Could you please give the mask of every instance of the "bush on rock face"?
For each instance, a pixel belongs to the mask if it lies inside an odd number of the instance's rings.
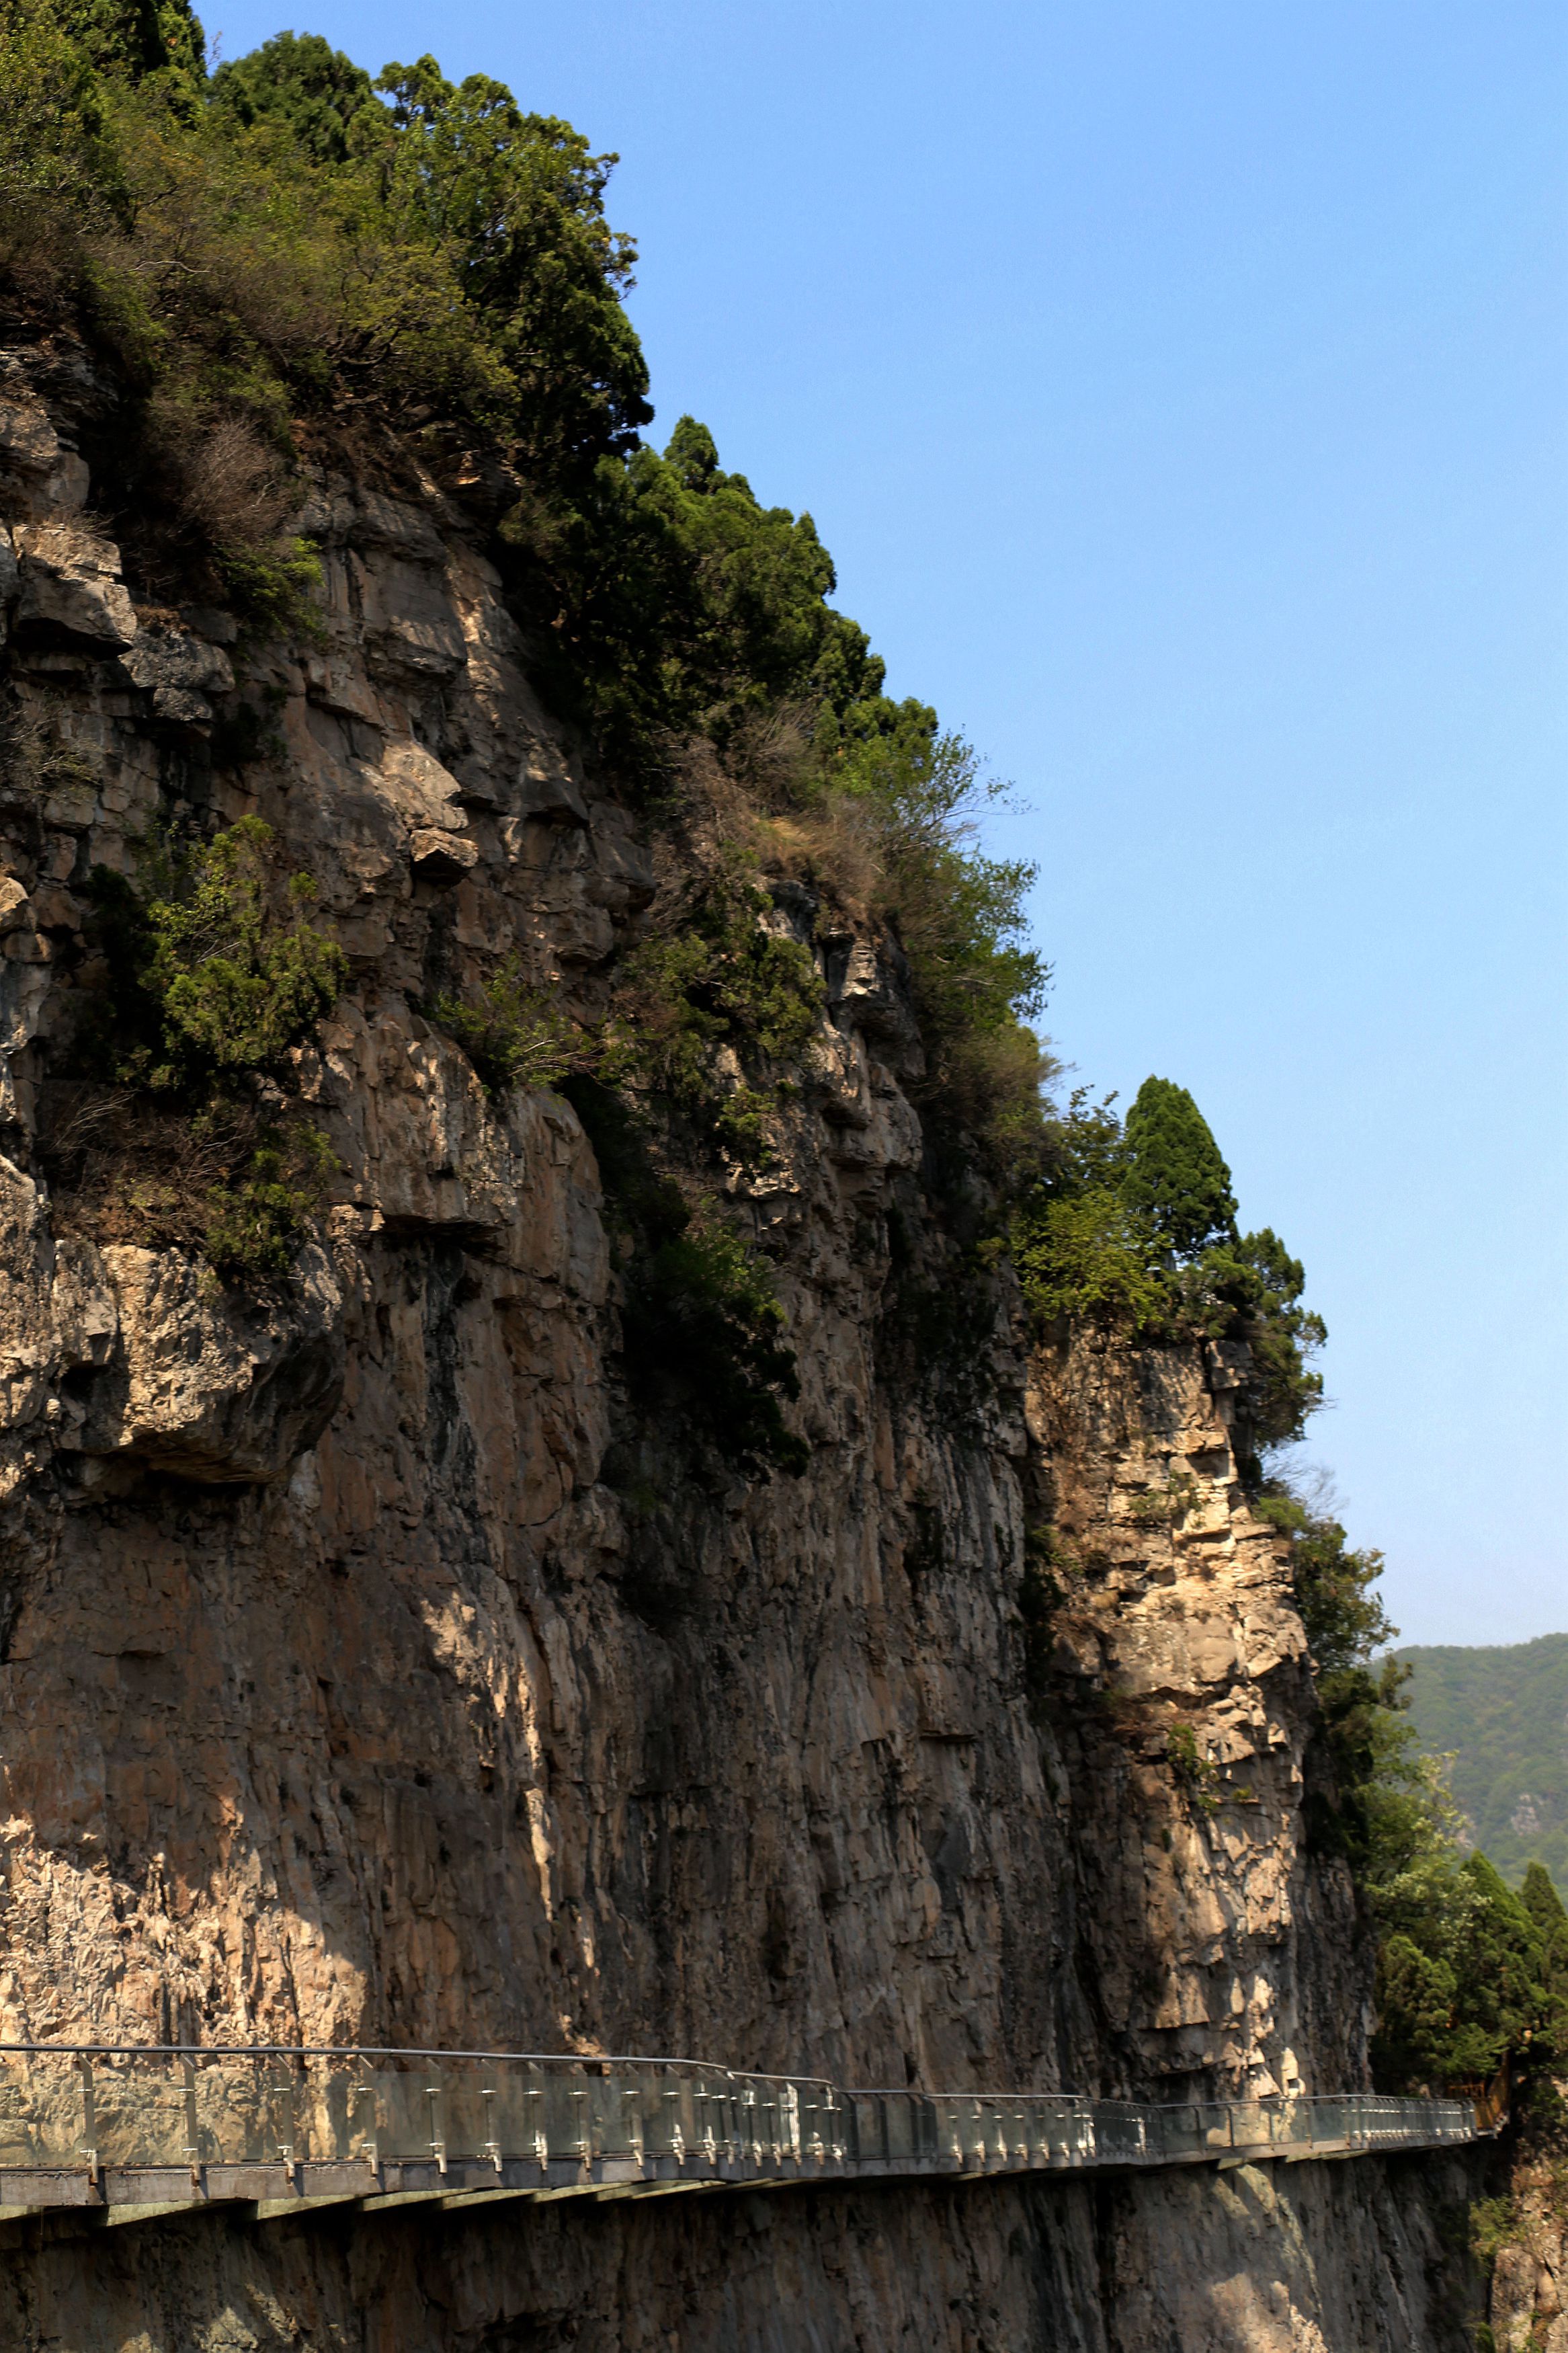
[[[1242,1342],[1247,1347],[1238,1438],[1244,1476],[1255,1491],[1262,1488],[1264,1451],[1299,1437],[1321,1398],[1321,1379],[1310,1362],[1327,1336],[1321,1319],[1300,1304],[1305,1272],[1270,1229],[1239,1235],[1229,1171],[1189,1092],[1152,1076],[1142,1087],[1125,1123],[1079,1091],[1048,1135],[1043,1169],[1022,1190],[1012,1216],[1010,1247],[1026,1300],[1041,1324],[1092,1322],[1151,1340],[1211,1339]]]
[[[247,818],[204,843],[151,860],[140,886],[105,869],[95,870],[90,888],[110,975],[98,1008],[97,1050],[115,1081],[186,1097],[213,1092],[248,1074],[277,1075],[289,1049],[306,1039],[340,995],[347,969],[341,948],[302,919],[315,891],[308,876],[279,876],[272,831],[259,818]]]
[[[312,892],[307,877],[280,873],[271,829],[250,818],[201,843],[158,852],[137,881],[100,868],[89,880],[97,965],[89,969],[63,1112],[46,1137],[46,1153],[77,1218],[110,1237],[195,1249],[226,1281],[279,1279],[326,1194],[334,1162],[322,1136],[287,1100],[291,1050],[309,1040],[339,996],[347,969],[340,948],[304,920]]]

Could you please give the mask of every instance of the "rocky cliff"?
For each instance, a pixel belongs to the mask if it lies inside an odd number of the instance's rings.
[[[1234,1348],[1142,1350],[1080,1335],[1033,1352],[1009,1279],[963,1258],[961,1209],[933,1188],[915,1088],[922,1053],[894,943],[776,875],[767,921],[816,958],[825,1008],[762,1173],[731,1170],[730,1207],[774,1268],[802,1384],[789,1418],[810,1452],[803,1472],[701,1477],[626,1384],[623,1275],[594,1147],[562,1095],[486,1089],[427,1008],[506,953],[584,1018],[601,1005],[612,963],[723,829],[712,804],[661,827],[632,813],[530,685],[531,657],[458,483],[319,466],[302,522],[325,566],[325,623],[296,644],[243,637],[223,611],[149,604],[111,480],[94,477],[118,396],[64,340],[4,353],[0,563],[9,694],[3,926],[4,1870],[0,2039],[290,2040],[666,2051],[879,2081],[1148,2093],[1363,2082],[1368,1971],[1345,1872],[1303,1841],[1312,1683],[1276,1538],[1247,1511],[1231,1445]],[[1447,2341],[1434,2169],[1371,2167],[1116,2187],[804,2196],[529,2221],[252,2231],[142,2225],[136,2252],[29,2242],[11,2327],[18,2345],[836,2345],[1415,2348]],[[350,984],[293,1077],[338,1160],[331,1204],[285,1284],[242,1292],[111,1217],[57,1145],[74,1107],[58,1077],[94,966],[85,881],[174,822],[199,832],[254,813],[272,826],[349,959]]]

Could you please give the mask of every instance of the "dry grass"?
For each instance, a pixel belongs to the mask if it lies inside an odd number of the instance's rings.
[[[290,494],[279,459],[250,419],[233,412],[193,411],[189,403],[155,396],[149,408],[148,435],[158,459],[169,478],[174,505],[184,523],[205,547],[263,546],[277,537],[289,512]]]
[[[117,1243],[200,1250],[210,1219],[212,1193],[242,1174],[250,1158],[265,1123],[252,1105],[226,1107],[221,1118],[202,1120],[151,1103],[145,1095],[127,1088],[56,1081],[42,1089],[39,1159],[50,1181],[56,1231],[102,1245]]]

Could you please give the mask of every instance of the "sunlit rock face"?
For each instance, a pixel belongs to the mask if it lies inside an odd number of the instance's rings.
[[[1273,1538],[1245,1508],[1226,1423],[1238,1368],[1223,1352],[1129,1352],[1082,1340],[1032,1356],[1005,1279],[964,1276],[913,1099],[924,1061],[897,949],[874,934],[818,936],[809,893],[781,884],[774,918],[818,955],[826,1007],[761,1176],[730,1178],[732,1208],[773,1260],[799,1366],[806,1471],[752,1479],[712,1469],[633,1409],[619,1356],[621,1272],[595,1155],[571,1106],[549,1092],[492,1099],[427,1008],[514,951],[526,976],[591,1017],[678,853],[622,804],[529,682],[527,649],[468,518],[433,489],[321,479],[300,520],[323,554],[325,628],[300,646],[248,641],[222,612],[136,608],[132,543],[106,538],[76,446],[79,410],[110,398],[88,365],[13,353],[0,385],[0,600],[30,764],[6,800],[0,904],[0,1453],[5,1882],[0,2034],[675,2052],[863,2081],[1181,2094],[1363,2083],[1367,1967],[1342,1867],[1307,1852],[1300,1824],[1312,1706],[1304,1644]],[[622,2344],[816,2346],[865,2309],[859,2342],[964,2346],[1407,2346],[1429,2341],[1393,2313],[1388,2234],[1426,2229],[1407,2193],[1383,2235],[1352,2208],[1349,2172],[1283,2210],[1270,2183],[913,2192],[905,2206],[814,2193],[707,2221],[661,2206],[529,2225],[531,2253],[384,2219],[374,2246],[387,2348],[535,2342],[487,2333],[538,2308],[537,2249],[561,2247],[563,2308],[602,2328],[605,2278],[622,2279]],[[288,1282],[240,1297],[184,1252],[96,1234],[47,1182],[36,1138],[81,1001],[89,870],[129,871],[157,825],[268,822],[350,959],[351,984],[294,1074],[339,1161],[332,1207]],[[285,2319],[224,2343],[338,2342],[299,2316],[353,2305],[327,2241],[206,2240],[178,2226],[148,2344],[204,2343],[217,2298],[269,2295]],[[775,2306],[770,2336],[676,2319],[719,2254]],[[100,2274],[102,2311],[16,2342],[116,2345],[148,2277],[120,2255]],[[1073,1566],[1043,1646],[1021,1611],[1030,1531],[1048,1526]],[[1295,2230],[1294,2252],[1198,2325],[1203,2281]],[[1339,2312],[1377,2313],[1384,2336],[1345,2336],[1312,2266],[1342,2272]],[[395,2283],[442,2265],[447,2320]]]

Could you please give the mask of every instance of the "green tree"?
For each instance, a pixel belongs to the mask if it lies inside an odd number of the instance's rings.
[[[389,98],[390,130],[376,156],[389,222],[405,235],[428,236],[454,255],[461,292],[484,322],[518,392],[511,428],[529,464],[557,481],[570,480],[606,453],[626,453],[637,446],[637,428],[651,418],[645,359],[620,298],[631,281],[636,248],[605,219],[604,196],[615,155],[594,155],[583,136],[557,118],[523,113],[507,86],[479,74],[453,86],[428,55],[411,65],[388,64],[374,86]]]
[[[1380,2082],[1403,2089],[1420,2084],[1442,2084],[1452,2073],[1454,2021],[1458,1984],[1451,1964],[1426,1952],[1408,1936],[1396,1932],[1384,1939],[1379,1948],[1373,1994],[1379,2025],[1373,2049],[1374,2069]]]
[[[1144,1082],[1127,1116],[1122,1190],[1130,1208],[1147,1218],[1167,1249],[1179,1260],[1194,1259],[1209,1245],[1236,1238],[1236,1208],[1229,1171],[1189,1091],[1152,1075]]]
[[[1527,1868],[1521,1892],[1521,1898],[1544,1947],[1568,1932],[1568,1915],[1549,1873],[1540,1862],[1531,1862]]]
[[[384,124],[370,75],[318,35],[283,32],[241,58],[220,65],[212,78],[209,99],[215,110],[247,129],[263,122],[284,126],[292,142],[315,164],[343,164],[354,152],[372,146]]]
[[[187,0],[55,0],[52,14],[65,36],[77,45],[87,62],[97,70],[121,73],[135,80],[160,76],[174,97],[186,105],[195,101],[205,77],[205,47],[202,27]]]

